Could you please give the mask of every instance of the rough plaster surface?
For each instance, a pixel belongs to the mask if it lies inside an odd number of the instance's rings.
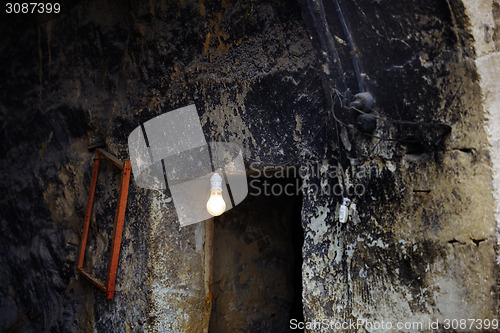
[[[452,126],[451,132],[441,147],[426,145],[425,140],[434,141],[440,130],[438,125],[403,126],[379,119],[375,136],[402,140],[420,138],[420,150],[410,143],[379,140],[361,135],[351,128],[340,133],[347,187],[364,184],[367,193],[356,198],[356,213],[348,225],[340,225],[336,220],[337,203],[328,195],[309,194],[304,200],[303,221],[305,229],[304,264],[304,311],[307,320],[358,321],[420,322],[426,325],[429,321],[468,318],[498,319],[498,301],[497,290],[498,266],[495,259],[496,229],[494,214],[492,155],[485,126],[486,115],[482,107],[481,88],[477,79],[474,47],[469,31],[469,22],[460,2],[390,3],[381,1],[372,6],[342,0],[345,17],[358,49],[367,87],[376,97],[376,110],[385,118],[423,121],[430,123],[444,122]],[[324,171],[320,178],[305,176],[305,183],[316,186],[335,185]],[[338,43],[339,57],[345,71],[349,63],[345,44]],[[345,38],[333,19],[327,23],[336,40]],[[324,161],[325,170],[337,170],[339,161]],[[356,170],[361,168],[370,170],[367,177],[356,177]],[[346,74],[347,85],[352,87],[355,83],[352,75]],[[343,121],[349,121],[349,115],[336,110]],[[306,5],[314,8],[316,1],[307,1]],[[366,324],[360,331],[371,330]],[[389,29],[392,24],[399,29]],[[322,20],[319,16],[310,20]]]
[[[173,203],[168,201],[168,197],[160,193],[155,193],[152,199],[150,209],[151,214],[150,233],[149,237],[150,249],[148,261],[150,268],[150,279],[151,283],[149,311],[149,332],[185,331],[187,327],[189,332],[203,332],[203,318],[205,302],[205,291],[203,281],[204,277],[203,265],[203,249],[204,237],[196,236],[204,233],[204,223],[180,228],[174,217]]]
[[[88,191],[93,153],[87,150],[88,143],[102,137],[107,149],[121,159],[128,159],[127,135],[140,124],[160,114],[192,103],[196,103],[207,141],[217,138],[234,141],[244,148],[247,161],[276,164],[296,159],[302,150],[311,150],[313,136],[324,123],[327,112],[322,108],[323,96],[314,49],[300,16],[300,7],[283,2],[244,2],[162,1],[151,3],[81,2],[64,4],[64,15],[27,20],[13,16],[2,22],[2,29],[11,39],[2,45],[1,120],[1,218],[2,238],[0,264],[8,269],[2,270],[0,329],[11,328],[19,314],[38,315],[24,324],[24,331],[79,332],[140,332],[147,331],[200,332],[206,297],[203,282],[204,229],[201,225],[179,229],[170,195],[141,189],[131,182],[114,300],[108,302],[99,291],[77,275],[74,269]],[[98,201],[86,265],[102,279],[106,268],[115,196],[114,184],[105,182],[112,173],[106,169],[101,179],[103,195]]]
[[[92,154],[86,150],[88,141],[101,135],[111,153],[127,160],[127,135],[141,123],[162,113],[195,102],[208,140],[216,136],[237,142],[244,148],[246,161],[256,167],[293,165],[301,169],[305,188],[302,217],[305,241],[303,251],[303,302],[305,319],[420,321],[459,318],[498,318],[498,264],[495,258],[495,206],[493,186],[498,184],[498,37],[498,2],[446,1],[339,1],[357,47],[366,88],[376,96],[376,110],[382,117],[428,123],[402,126],[379,119],[375,134],[385,140],[364,135],[352,127],[336,126],[329,114],[328,92],[332,85],[339,90],[356,87],[345,40],[331,2],[324,2],[320,12],[316,0],[296,4],[283,1],[219,2],[191,1],[142,3],[82,2],[67,5],[65,15],[31,21],[17,16],[1,26],[9,40],[1,46],[0,91],[1,146],[0,205],[1,218],[0,267],[0,329],[8,328],[24,310],[30,316],[41,314],[25,324],[23,331],[74,332],[199,332],[204,318],[203,258],[204,228],[200,225],[179,229],[169,194],[143,190],[131,184],[114,301],[106,301],[100,292],[77,276],[74,269],[90,176]],[[113,184],[104,185],[88,262],[99,275],[105,268],[109,223],[112,219]],[[335,173],[340,166],[346,171],[346,186],[361,185],[367,190],[356,197],[348,225],[336,222],[340,196],[325,191],[342,183]],[[432,145],[444,132],[437,122],[449,123],[452,130],[441,145]],[[340,120],[352,124],[355,116],[337,107]],[[335,46],[338,57],[322,48]]]
[[[493,172],[493,177],[492,181],[495,189],[494,193],[497,225],[497,230],[500,230],[500,129],[498,125],[500,121],[500,19],[500,2],[496,1],[464,1],[464,5],[470,21],[476,55],[476,64],[480,80],[483,107],[486,117],[486,128],[488,135],[489,147]],[[500,245],[500,234],[498,234],[497,241]],[[500,265],[500,255],[497,260]]]

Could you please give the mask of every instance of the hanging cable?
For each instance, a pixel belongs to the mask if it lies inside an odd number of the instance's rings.
[[[355,48],[355,47],[350,33],[347,26],[346,22],[339,4],[337,0],[332,0],[333,3],[343,30],[344,34],[349,46],[349,54],[351,55],[354,71],[358,82],[358,86],[359,92],[364,92],[364,86],[362,81],[360,69],[358,61],[356,54],[360,52]]]
[[[337,140],[338,158],[338,162],[343,170],[342,158],[341,147],[341,142],[339,132],[338,122],[336,121],[335,123]],[[339,174],[341,174],[342,187],[343,191],[343,197],[346,197],[346,193],[347,191],[345,183],[344,175],[343,171]],[[336,102],[334,98],[331,104],[332,104],[331,111],[332,109],[332,114],[335,120],[337,120],[334,110],[334,109]]]

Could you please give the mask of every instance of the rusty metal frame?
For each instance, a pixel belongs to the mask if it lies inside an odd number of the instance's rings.
[[[81,241],[77,266],[77,271],[100,289],[105,292],[107,300],[113,298],[121,244],[124,220],[126,208],[131,170],[131,163],[128,161],[123,162],[104,150],[98,148],[96,151],[93,165],[91,181]],[[115,216],[111,249],[105,284],[91,274],[83,268],[86,247],[89,228],[94,200],[94,196],[98,178],[100,159],[105,159],[109,161],[121,171],[121,181],[118,195],[118,199]]]

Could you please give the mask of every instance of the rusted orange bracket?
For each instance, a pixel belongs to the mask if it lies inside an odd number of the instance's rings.
[[[98,148],[96,151],[94,162],[85,218],[84,222],[77,266],[77,271],[95,285],[106,293],[106,299],[113,299],[121,242],[125,214],[131,169],[131,163],[128,161],[123,162],[104,150]],[[120,187],[118,197],[118,201],[115,216],[112,243],[110,257],[105,284],[85,270],[83,266],[90,221],[93,207],[95,190],[96,188],[99,170],[100,158],[105,158],[122,171]]]

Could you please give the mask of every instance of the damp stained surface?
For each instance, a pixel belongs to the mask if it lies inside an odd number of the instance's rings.
[[[275,179],[267,178],[250,178],[249,196],[239,205],[230,211],[215,219],[214,246],[213,299],[209,332],[289,332],[291,318],[302,322],[301,279],[303,232],[301,225],[301,196],[296,194],[299,182],[296,178]],[[280,191],[288,184],[288,193],[295,193],[291,197]],[[272,195],[271,189],[277,194],[281,195]]]
[[[199,0],[126,2],[61,0],[61,14],[51,16],[13,15],[0,22],[4,42],[0,46],[0,141],[0,332],[22,325],[20,332],[202,332],[206,321],[203,254],[204,225],[200,224],[180,228],[172,198],[167,194],[143,189],[131,180],[114,297],[111,303],[75,270],[90,181],[92,152],[87,149],[93,138],[103,137],[106,150],[124,161],[130,158],[126,138],[137,126],[163,113],[194,103],[197,107],[206,138],[233,142],[241,146],[247,163],[278,167],[292,163],[306,170],[302,217],[304,231],[302,287],[303,309],[306,322],[330,317],[336,320],[419,321],[473,318],[487,320],[498,319],[500,163],[499,10],[498,0],[338,1],[355,45],[365,88],[374,95],[377,126],[371,135],[357,127],[357,113],[334,109],[345,126],[332,118],[330,90],[357,93],[349,46],[332,1],[302,0],[207,1]],[[266,244],[245,228],[280,219],[267,218],[280,206],[270,197],[267,205],[244,209],[247,201],[217,221],[226,243],[216,244],[215,269],[234,279],[225,284],[217,278],[213,310],[212,331],[221,332],[228,315],[235,330],[276,331],[273,326],[286,321],[292,296],[282,272],[273,275],[272,292],[260,296],[269,276],[256,268],[289,267],[290,262],[267,266],[249,263],[289,257],[275,254],[279,240]],[[91,231],[86,265],[100,278],[104,277],[113,209],[114,184],[106,181],[96,200],[96,222]],[[338,224],[337,209],[343,197],[322,193],[322,189],[339,185],[338,177],[332,177],[340,167],[346,170],[345,186],[365,189],[356,199],[356,208],[347,224]],[[282,304],[271,301],[273,292],[284,294]],[[262,317],[275,313],[274,320]]]

